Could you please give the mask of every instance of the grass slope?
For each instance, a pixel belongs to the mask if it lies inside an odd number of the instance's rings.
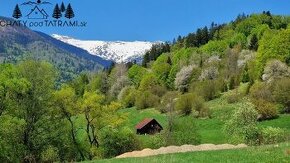
[[[238,104],[246,101],[246,98],[237,103],[232,104],[228,104],[226,100],[226,95],[219,98],[206,103],[209,108],[211,109],[212,113],[212,117],[207,119],[196,119],[193,121],[195,123],[200,139],[200,144],[210,143],[214,144],[218,144],[233,143],[229,141],[230,137],[223,132],[224,122],[229,119],[233,112],[237,107]],[[166,114],[162,114],[155,109],[138,110],[135,108],[128,108],[121,111],[128,116],[128,120],[126,126],[133,130],[135,133],[135,125],[137,124],[145,118],[155,118],[165,129],[168,123]],[[284,129],[290,136],[290,115],[280,115],[279,118],[271,120],[259,122],[259,126],[262,127],[270,126],[274,127],[278,127]],[[155,137],[146,135],[148,136],[139,135],[139,139],[145,143],[146,148],[146,142],[148,142]],[[181,117],[183,116],[177,116],[176,118],[177,122],[179,120],[193,122],[188,119],[193,119],[192,116]],[[188,123],[184,123],[184,125],[193,125]],[[233,142],[236,144],[241,142]]]
[[[149,163],[147,162],[154,163],[182,163],[195,162],[218,163],[227,163],[237,162],[250,163],[254,162],[256,163],[260,162],[267,163],[276,163],[290,162],[290,156],[289,152],[290,148],[290,142],[282,144],[256,147],[250,147],[243,149],[212,151],[193,152],[185,153],[180,153],[164,155],[152,156],[153,157],[135,158],[116,159],[104,160],[94,161],[92,162],[99,163]]]
[[[278,147],[272,145],[268,146],[252,147],[244,149],[213,151],[182,153],[163,155],[141,158],[114,159],[95,161],[93,162],[113,162],[130,162],[149,162],[153,163],[166,162],[207,162],[290,162],[290,156],[286,155],[286,150],[290,150],[290,142],[280,144]],[[211,118],[203,119],[197,119],[192,116],[176,116],[175,120],[183,122],[185,128],[191,125],[195,125],[200,138],[200,144],[224,144],[228,143],[233,144],[243,143],[241,142],[232,142],[229,136],[223,132],[224,123],[230,118],[233,112],[238,106],[241,103],[248,102],[247,98],[240,99],[238,102],[230,104],[227,101],[227,96],[234,92],[229,92],[224,94],[219,98],[205,103],[210,109],[212,113]],[[121,110],[121,112],[128,117],[128,121],[124,125],[135,132],[135,125],[145,118],[155,118],[165,128],[168,126],[167,115],[161,113],[155,109],[138,110],[135,108],[129,108]],[[269,126],[283,128],[290,136],[290,115],[280,115],[279,118],[258,123],[259,127],[264,127]],[[152,146],[152,142],[156,142],[156,135],[152,136],[153,135],[138,135],[138,137],[142,143],[142,148],[160,148],[157,146]]]

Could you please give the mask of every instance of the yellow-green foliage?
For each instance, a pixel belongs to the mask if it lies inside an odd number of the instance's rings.
[[[286,30],[277,31],[269,30],[265,32],[262,38],[259,42],[259,46],[258,51],[257,60],[259,64],[259,70],[262,71],[263,66],[271,59],[276,59],[280,60],[289,64],[290,52],[290,29],[286,29]]]
[[[225,51],[228,47],[228,45],[226,41],[222,40],[223,41],[209,41],[208,44],[205,45],[201,47],[201,51],[204,53],[209,54],[217,54],[221,56],[223,55]]]
[[[162,54],[162,55],[158,57],[158,58],[153,64],[152,69],[155,75],[158,79],[161,84],[165,85],[167,78],[170,72],[171,66],[168,62],[170,58],[169,57],[168,55],[164,54]]]
[[[183,48],[178,50],[174,52],[173,53],[173,58],[172,60],[174,65],[182,65],[182,66],[186,65],[190,63],[190,60],[189,60],[193,53],[195,53],[197,50],[197,48]]]
[[[147,72],[148,71],[144,68],[140,66],[135,64],[136,65],[134,65],[128,70],[128,74],[129,80],[130,78],[133,83],[134,84],[138,86],[140,83],[143,77]]]

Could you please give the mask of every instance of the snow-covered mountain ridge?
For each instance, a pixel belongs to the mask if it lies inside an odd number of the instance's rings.
[[[83,49],[89,52],[90,54],[98,56],[108,60],[111,60],[118,63],[124,62],[128,62],[136,60],[139,61],[142,59],[144,54],[151,48],[154,43],[152,42],[136,41],[132,42],[120,41],[102,41],[86,40],[82,40],[71,38],[71,37],[54,34],[51,36],[61,41],[66,43]]]

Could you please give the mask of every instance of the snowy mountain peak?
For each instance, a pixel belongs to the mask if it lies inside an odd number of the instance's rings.
[[[150,49],[154,43],[150,42],[138,41],[131,42],[121,41],[104,41],[84,40],[80,40],[72,38],[68,36],[65,36],[54,34],[53,33],[52,37],[66,43],[83,49],[87,51],[92,55],[96,55],[105,59],[114,61],[118,63],[134,61],[134,60],[139,61],[141,60],[146,51],[150,50]]]

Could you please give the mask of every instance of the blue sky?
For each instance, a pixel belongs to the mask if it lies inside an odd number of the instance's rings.
[[[239,13],[244,13],[248,14],[255,13],[259,13],[264,10],[268,10],[275,14],[290,15],[290,0],[47,0],[54,4],[63,2],[66,4],[71,3],[76,15],[75,20],[85,21],[89,24],[84,28],[43,28],[32,28],[50,34],[56,33],[82,39],[107,40],[119,40],[130,41],[134,40],[151,41],[170,41],[175,37],[179,35],[185,35],[203,26],[208,25],[213,21],[219,23],[229,22],[235,18]],[[20,4],[28,0],[0,0],[0,15],[3,16],[11,17],[14,8],[17,3]],[[53,9],[53,5],[45,7],[50,11]]]

